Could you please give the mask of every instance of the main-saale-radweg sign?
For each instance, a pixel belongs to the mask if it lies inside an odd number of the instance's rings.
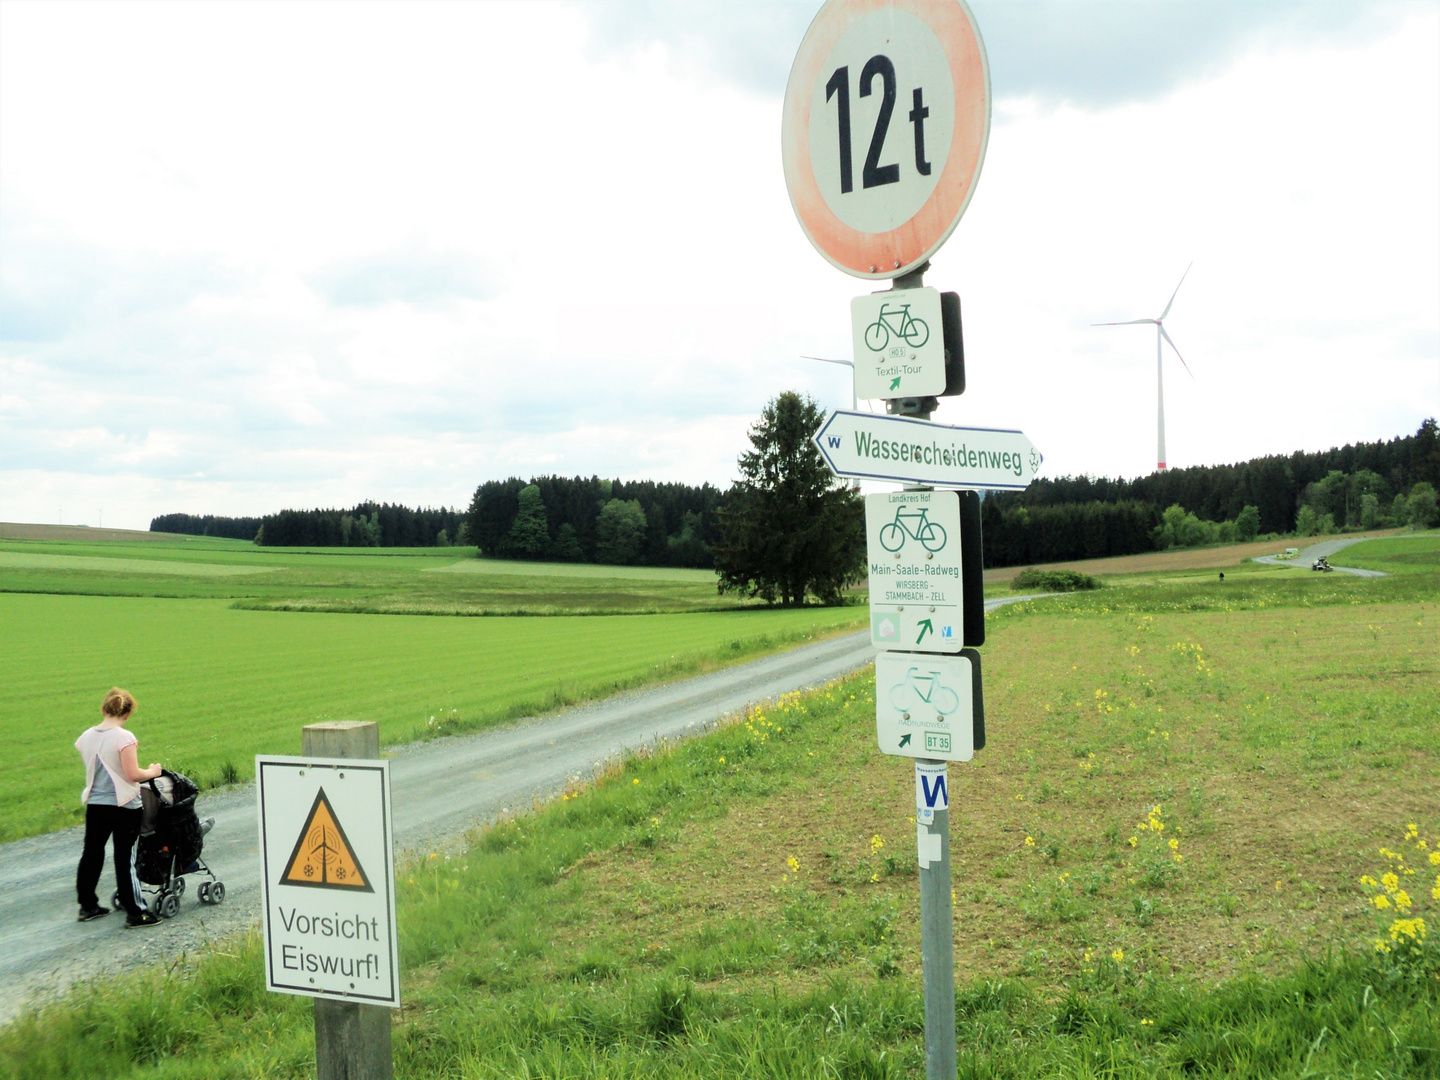
[[[955,427],[901,417],[837,410],[832,413],[813,439],[833,473],[840,477],[891,481],[970,489],[1023,490],[1035,477],[1044,458],[1022,432],[1013,430]]]
[[[864,279],[892,278],[921,266],[948,239],[973,195],[983,163],[990,125],[991,101],[988,61],[973,15],[963,0],[829,0],[816,16],[802,42],[787,82],[782,121],[782,156],[788,192],[803,231],[821,254],[839,269]]]

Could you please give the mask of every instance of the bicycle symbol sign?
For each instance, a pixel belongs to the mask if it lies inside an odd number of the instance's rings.
[[[963,639],[960,502],[955,492],[923,492],[874,493],[866,497],[866,526],[872,641],[878,648],[933,653],[959,653]]]
[[[866,347],[873,352],[882,352],[889,346],[892,334],[912,348],[918,349],[923,347],[929,339],[929,326],[924,320],[913,317],[910,313],[910,304],[899,305],[898,309],[890,310],[886,304],[882,303],[881,309],[874,322],[866,326],[863,337]]]
[[[915,289],[891,290],[853,299],[851,307],[856,397],[876,399],[943,394],[946,388],[945,351],[941,294],[935,289],[927,287]]]
[[[957,761],[970,761],[975,751],[977,714],[983,716],[983,705],[977,692],[978,673],[976,654],[955,656],[939,655],[920,658],[907,653],[881,652],[876,656],[876,717],[878,742],[882,752],[902,756]]]
[[[924,709],[927,713],[932,710],[937,714],[937,719],[942,719],[954,713],[960,703],[959,695],[951,688],[942,684],[942,672],[931,670],[921,673],[919,668],[911,666],[907,671],[903,682],[892,686],[889,697],[891,706],[902,713],[903,719],[909,719],[912,712],[918,712]]]
[[[929,507],[923,506],[915,508],[902,504],[896,508],[894,520],[880,529],[878,538],[883,548],[891,552],[900,551],[907,538],[919,541],[926,550],[933,553],[941,551],[945,546],[947,538],[945,530],[939,523],[929,520]]]

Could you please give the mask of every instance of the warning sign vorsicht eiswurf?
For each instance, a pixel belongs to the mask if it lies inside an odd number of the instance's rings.
[[[266,982],[269,991],[348,1000],[394,1007],[400,1006],[393,873],[393,840],[388,762],[383,760],[256,757]]]

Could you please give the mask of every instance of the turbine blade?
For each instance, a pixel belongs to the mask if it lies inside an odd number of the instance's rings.
[[[1193,260],[1183,274],[1176,288],[1159,319],[1162,320],[1168,315],[1176,295],[1186,276],[1188,276],[1189,269],[1193,267]]]
[[[1170,346],[1180,360],[1185,369],[1192,379],[1194,378],[1193,374],[1173,341],[1161,324],[1159,328],[1161,334],[1164,339]]]
[[[853,367],[853,362],[848,360],[826,358],[806,355],[802,355],[801,358],[840,365]]]
[[[1092,326],[1110,326],[1131,325],[1154,324],[1158,321],[1154,319],[1138,319],[1122,322],[1110,322],[1090,324]]]

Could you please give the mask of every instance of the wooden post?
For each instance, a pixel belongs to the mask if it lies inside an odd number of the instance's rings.
[[[394,1080],[391,1010],[386,1007],[326,998],[314,998],[314,1019],[317,1068],[317,1080]],[[302,732],[302,756],[318,758],[347,758],[378,759],[380,755],[377,722],[343,721],[306,725]]]

